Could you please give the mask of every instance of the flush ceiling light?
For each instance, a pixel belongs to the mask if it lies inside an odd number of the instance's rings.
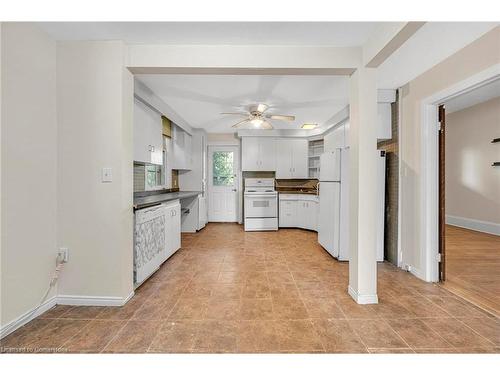
[[[303,129],[304,129],[308,130],[313,129],[317,127],[317,124],[307,123],[304,124],[300,127]]]

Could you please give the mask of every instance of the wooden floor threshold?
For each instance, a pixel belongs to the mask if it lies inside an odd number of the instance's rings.
[[[452,293],[462,298],[478,307],[497,318],[500,318],[500,312],[495,307],[496,304],[483,296],[482,294],[473,291],[469,288],[465,288],[460,284],[450,280],[440,283],[440,286]]]

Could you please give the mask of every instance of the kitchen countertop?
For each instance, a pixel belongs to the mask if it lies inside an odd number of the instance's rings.
[[[150,195],[142,197],[138,197],[134,198],[133,202],[133,206],[134,210],[140,209],[153,206],[165,202],[180,199],[188,198],[196,196],[202,193],[201,191],[179,191],[175,192],[156,194]]]

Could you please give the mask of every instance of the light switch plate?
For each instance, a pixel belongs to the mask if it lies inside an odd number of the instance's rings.
[[[102,168],[102,182],[112,182],[112,168]]]

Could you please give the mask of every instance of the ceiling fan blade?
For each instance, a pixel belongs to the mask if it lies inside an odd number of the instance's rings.
[[[287,115],[266,115],[266,119],[267,118],[275,120],[292,121],[293,121],[295,120],[295,116]]]
[[[232,124],[232,128],[238,127],[239,126],[249,121],[248,117],[247,119],[241,121],[233,125]]]
[[[273,128],[272,124],[266,121],[265,121],[261,124],[260,128],[265,130],[269,130],[273,129]]]
[[[262,113],[264,112],[269,108],[268,105],[261,103],[259,103],[256,108],[257,111]]]
[[[249,114],[245,112],[223,112],[219,114],[224,115],[235,115],[244,116],[248,116]]]

